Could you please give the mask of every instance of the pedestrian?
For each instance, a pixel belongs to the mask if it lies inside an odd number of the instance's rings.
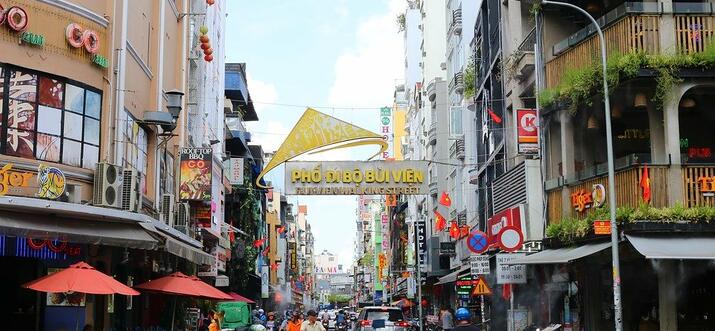
[[[449,306],[443,306],[440,315],[440,319],[442,323],[442,329],[445,330],[450,330],[454,328],[454,317]]]
[[[322,324],[317,322],[317,313],[313,310],[309,310],[307,314],[308,316],[308,320],[303,322],[301,326],[300,331],[326,331]]]
[[[210,323],[208,327],[208,331],[220,331],[220,330],[217,318],[216,317],[216,313],[212,311],[209,313],[210,319]]]
[[[301,318],[300,314],[297,310],[292,316],[291,320],[287,322],[286,329],[288,331],[301,331],[302,324],[303,322]]]
[[[464,307],[459,307],[456,312],[455,317],[457,321],[457,326],[455,327],[455,331],[481,331],[477,326],[472,325],[471,313],[468,309]]]

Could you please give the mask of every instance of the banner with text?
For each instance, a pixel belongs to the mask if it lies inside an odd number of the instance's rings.
[[[180,152],[180,181],[179,194],[181,200],[192,200],[211,201],[212,169],[212,148],[183,148]]]
[[[285,162],[285,189],[287,195],[384,195],[391,194],[414,195],[428,194],[427,172],[427,163],[419,161],[329,161],[305,162]]]

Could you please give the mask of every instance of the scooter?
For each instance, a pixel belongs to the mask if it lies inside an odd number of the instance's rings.
[[[322,324],[325,330],[328,330],[329,328],[329,322],[328,320],[324,320],[323,319]]]
[[[347,323],[343,321],[343,322],[336,323],[336,330],[341,331],[346,331],[347,329]]]

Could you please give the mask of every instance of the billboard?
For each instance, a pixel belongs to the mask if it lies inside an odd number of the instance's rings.
[[[535,109],[517,109],[517,130],[518,152],[522,154],[536,154],[539,150],[539,145],[538,140],[539,136],[538,123],[538,117]]]
[[[394,194],[411,195],[428,194],[427,169],[427,162],[419,161],[324,161],[309,162],[285,162],[285,190],[287,195],[390,195]]]
[[[182,148],[180,154],[180,179],[179,194],[181,200],[187,200],[210,201],[211,197],[212,166],[212,148]]]

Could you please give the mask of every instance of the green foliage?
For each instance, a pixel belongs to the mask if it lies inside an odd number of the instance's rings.
[[[400,13],[402,14],[398,14],[396,18],[396,22],[398,26],[398,33],[401,32],[405,31],[406,27],[406,18],[404,13]]]
[[[475,82],[476,78],[475,73],[475,60],[473,56],[471,56],[467,66],[464,71],[463,77],[464,81],[464,98],[472,98],[475,94]]]
[[[343,294],[330,294],[327,299],[331,303],[335,303],[340,304],[349,302],[351,298],[351,296]]]
[[[636,208],[624,207],[616,209],[616,218],[619,224],[638,222],[673,223],[677,222],[696,223],[709,223],[715,220],[715,207],[703,206],[691,208],[686,208],[677,203],[674,207],[656,208],[644,204]],[[591,233],[594,220],[605,220],[610,219],[609,210],[607,206],[594,210],[583,219],[569,218],[564,219],[557,223],[548,224],[546,231],[546,236],[550,238],[557,238],[565,243],[571,243]]]
[[[607,77],[610,92],[615,90],[622,82],[636,77],[641,69],[649,69],[657,72],[655,93],[652,100],[659,107],[666,103],[674,86],[683,80],[677,76],[679,69],[715,69],[715,48],[711,44],[702,52],[691,54],[663,55],[649,55],[641,52],[622,55],[610,54],[607,63]],[[548,107],[553,105],[558,101],[564,101],[569,102],[570,106],[569,110],[572,114],[578,111],[578,106],[591,106],[594,95],[603,93],[602,84],[602,66],[599,60],[588,66],[568,69],[558,85],[552,88],[543,90],[539,93],[539,102],[542,107]]]
[[[359,261],[360,265],[369,267],[374,266],[374,254],[371,252],[366,252]]]

